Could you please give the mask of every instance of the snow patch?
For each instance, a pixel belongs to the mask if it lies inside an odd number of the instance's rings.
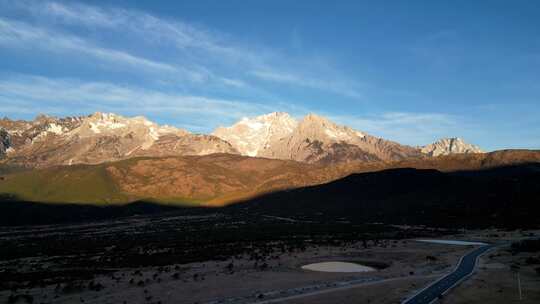
[[[97,124],[91,122],[90,124],[90,128],[95,134],[99,134],[102,132],[99,129]]]
[[[229,127],[222,127],[217,129],[212,134],[230,143],[243,155],[252,156],[256,156],[273,142],[287,136],[293,132],[297,125],[297,121],[286,113],[275,112],[251,118],[245,117],[235,124]]]
[[[33,138],[32,138],[31,142],[32,144],[37,141],[38,141],[47,135],[48,131],[43,131],[38,134],[38,135]]]
[[[338,135],[333,131],[329,129],[325,129],[325,134],[332,138],[338,138]]]
[[[247,119],[243,121],[243,125],[244,124],[249,128],[255,131],[259,130],[267,125],[267,124],[259,122],[260,121],[255,121],[247,120]]]
[[[159,138],[159,134],[155,128],[153,127],[149,127],[149,133],[150,137],[154,140],[158,140]]]
[[[63,131],[63,127],[60,125],[54,123],[50,123],[47,129],[47,131],[58,135],[62,135],[64,133]]]
[[[247,156],[253,157],[257,156],[258,152],[259,149],[257,147],[256,149],[247,151],[245,152]]]
[[[112,121],[104,120],[106,121],[99,121],[95,123],[91,122],[90,123],[90,128],[93,132],[97,134],[101,133],[102,128],[103,129],[116,129],[125,128],[127,125],[123,123]]]

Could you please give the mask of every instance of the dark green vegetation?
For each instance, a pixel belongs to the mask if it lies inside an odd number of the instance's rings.
[[[136,202],[124,205],[97,206],[93,205],[69,204],[52,204],[29,202],[22,201],[13,196],[4,196],[0,198],[0,226],[37,225],[69,223],[107,220],[140,215],[160,214],[183,209],[180,207],[175,207],[145,202]]]
[[[92,201],[97,204],[105,204],[129,201],[129,197],[120,191],[115,183],[106,172],[105,166],[75,165],[68,167],[54,167],[47,170],[27,170],[15,172],[16,178],[9,178],[5,177],[0,183],[0,193],[8,193],[12,195],[21,197],[26,200],[48,202],[87,202]],[[100,197],[100,201],[95,200]]]
[[[340,218],[354,222],[377,222],[408,225],[421,224],[433,226],[462,228],[463,227],[476,228],[489,227],[520,228],[540,226],[540,163],[519,165],[482,170],[443,173],[436,170],[395,169],[351,175],[347,177],[327,184],[268,194],[231,207],[241,209],[247,212],[282,216]]]
[[[540,260],[540,255],[536,254],[540,252],[540,239],[536,238],[537,239],[527,239],[515,242],[511,244],[511,251],[512,255],[517,255],[521,253],[530,253],[535,254],[528,257],[524,260],[522,264],[518,262],[518,263],[512,265],[512,269],[518,270],[524,265],[533,265],[536,273],[540,276]]]
[[[516,242],[512,243],[511,247],[512,251],[517,253],[520,252],[540,252],[540,239],[526,239],[528,240],[523,240]]]

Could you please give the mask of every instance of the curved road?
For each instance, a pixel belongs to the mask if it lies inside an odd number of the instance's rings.
[[[412,297],[402,302],[402,304],[425,304],[430,303],[436,300],[438,296],[443,294],[471,274],[474,270],[477,258],[488,250],[495,246],[493,245],[484,245],[463,256],[455,270],[425,288]]]

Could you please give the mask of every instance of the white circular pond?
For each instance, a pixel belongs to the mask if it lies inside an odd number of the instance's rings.
[[[300,268],[307,270],[323,272],[365,272],[374,271],[377,269],[359,264],[347,262],[323,262],[319,263],[316,263],[305,265]]]

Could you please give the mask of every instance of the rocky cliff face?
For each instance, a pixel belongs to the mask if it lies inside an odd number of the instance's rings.
[[[421,152],[430,156],[434,156],[454,154],[469,153],[485,153],[479,147],[471,144],[467,143],[460,138],[443,138],[431,144],[421,147]]]
[[[11,141],[10,137],[7,131],[3,129],[0,128],[0,158],[6,157],[5,156],[7,152],[10,147]]]
[[[59,118],[40,116],[32,121],[13,121],[6,119],[0,120],[0,127],[6,129],[12,139],[11,151],[8,156],[10,162],[19,165],[34,167],[43,167],[57,165],[68,165],[81,163],[94,164],[138,156],[199,155],[215,153],[237,153],[235,149],[228,143],[216,137],[203,135],[194,135],[184,130],[168,126],[160,126],[142,117],[127,118],[119,115],[104,113],[96,113],[91,116]]]

